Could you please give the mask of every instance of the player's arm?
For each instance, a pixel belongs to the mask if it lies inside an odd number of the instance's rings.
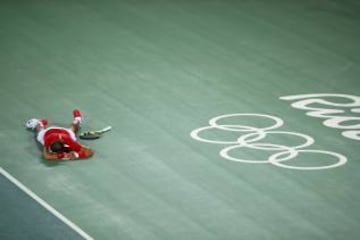
[[[47,160],[53,160],[58,159],[58,157],[56,153],[52,153],[48,151],[46,147],[43,147],[43,149],[42,154],[44,159]]]
[[[70,153],[73,154],[72,159],[78,159],[91,157],[94,153],[92,149],[89,147],[82,145],[81,146],[81,147],[79,151],[74,151]]]
[[[55,153],[49,152],[47,148],[45,147],[43,147],[43,158],[46,160],[67,160],[72,159],[72,156],[68,153]]]

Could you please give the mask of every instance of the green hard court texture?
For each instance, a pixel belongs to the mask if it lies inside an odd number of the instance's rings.
[[[75,239],[79,240],[84,239],[77,233],[68,229],[70,228],[50,213],[44,208],[19,189],[14,187],[12,183],[7,179],[1,175],[0,180],[1,206],[0,223],[0,239]]]
[[[305,111],[291,107],[292,102],[281,100],[282,96],[316,93],[330,93],[360,96],[360,3],[354,0],[271,1],[197,0],[158,0],[102,1],[88,0],[60,1],[50,0],[16,1],[4,0],[0,4],[0,166],[25,185],[33,192],[95,239],[132,239],[136,240],[183,239],[214,240],[220,239],[315,240],[360,239],[360,192],[358,188],[360,177],[359,141],[343,137],[342,130],[324,126],[320,118],[307,116]],[[330,151],[347,157],[347,163],[332,169],[306,171],[283,168],[272,164],[253,164],[226,160],[218,153],[227,145],[206,143],[193,139],[189,134],[195,129],[206,126],[212,117],[234,113],[251,113],[272,115],[282,119],[285,123],[277,130],[304,134],[315,139],[309,148]],[[81,108],[84,120],[82,130],[92,130],[110,125],[114,128],[98,140],[82,142],[94,148],[96,154],[87,160],[47,162],[43,160],[32,133],[24,128],[25,121],[33,117],[49,119],[51,124],[66,126],[72,122],[72,108]],[[11,195],[18,187],[9,183],[1,190],[0,201],[2,234],[1,239],[29,239],[42,230],[47,237],[51,227],[63,229],[63,225],[44,210],[24,194]],[[234,150],[233,154],[246,159],[264,159],[279,151],[280,146],[293,146],[297,140],[292,135],[275,134],[269,139],[259,141],[278,145],[267,150],[252,148]],[[334,157],[313,153],[303,153],[295,159],[281,162],[288,165],[307,166],[337,162]],[[213,139],[237,139],[243,132],[220,130],[206,136]],[[71,229],[56,231],[56,239],[77,239]],[[272,121],[251,116],[246,126],[263,126]],[[341,115],[359,117],[359,112],[346,110]],[[15,208],[26,206],[26,201],[30,204],[19,217]],[[234,125],[237,118],[222,119],[223,124]],[[37,218],[33,225],[23,222],[32,216]],[[334,101],[349,102],[348,98]]]

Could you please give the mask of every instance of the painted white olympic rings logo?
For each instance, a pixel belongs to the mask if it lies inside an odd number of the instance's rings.
[[[329,151],[310,149],[304,149],[310,146],[315,142],[312,137],[301,133],[284,131],[274,131],[285,123],[281,118],[265,114],[249,113],[235,113],[233,114],[228,114],[215,117],[209,120],[209,125],[204,127],[197,128],[190,133],[191,137],[196,140],[207,143],[224,145],[228,145],[220,151],[220,156],[228,160],[244,163],[261,164],[270,163],[276,166],[289,169],[300,170],[318,170],[334,168],[343,165],[347,162],[347,158],[341,154]],[[307,153],[321,155],[322,158],[326,157],[327,161],[331,161],[330,164],[313,166],[298,166],[286,164],[288,161],[296,158],[301,153]],[[234,151],[240,151],[246,148],[265,151],[275,152],[265,160],[253,159],[244,159],[233,154]],[[235,118],[241,120],[248,118],[256,119],[267,122],[272,121],[271,125],[259,127],[251,126],[256,124],[228,124],[220,123],[220,121],[230,120]],[[223,133],[228,132],[239,134],[234,140],[216,140],[209,137],[201,137],[212,130],[221,130]],[[286,145],[270,143],[266,142],[266,138],[275,137],[287,139],[290,138],[297,138],[299,143]]]

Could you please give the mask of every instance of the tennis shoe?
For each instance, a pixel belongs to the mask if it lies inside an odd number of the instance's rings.
[[[39,124],[42,127],[46,126],[48,124],[48,120],[46,119],[40,119],[32,118],[34,119],[29,119],[26,123],[26,125],[25,123],[26,128],[34,130]]]

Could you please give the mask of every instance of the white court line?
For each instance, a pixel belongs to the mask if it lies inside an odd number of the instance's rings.
[[[93,238],[86,233],[76,225],[52,207],[46,202],[39,197],[15,178],[2,168],[0,166],[0,173],[24,192],[32,198],[46,209],[56,217],[62,221],[64,223],[71,228],[86,240],[94,240],[94,238]]]

